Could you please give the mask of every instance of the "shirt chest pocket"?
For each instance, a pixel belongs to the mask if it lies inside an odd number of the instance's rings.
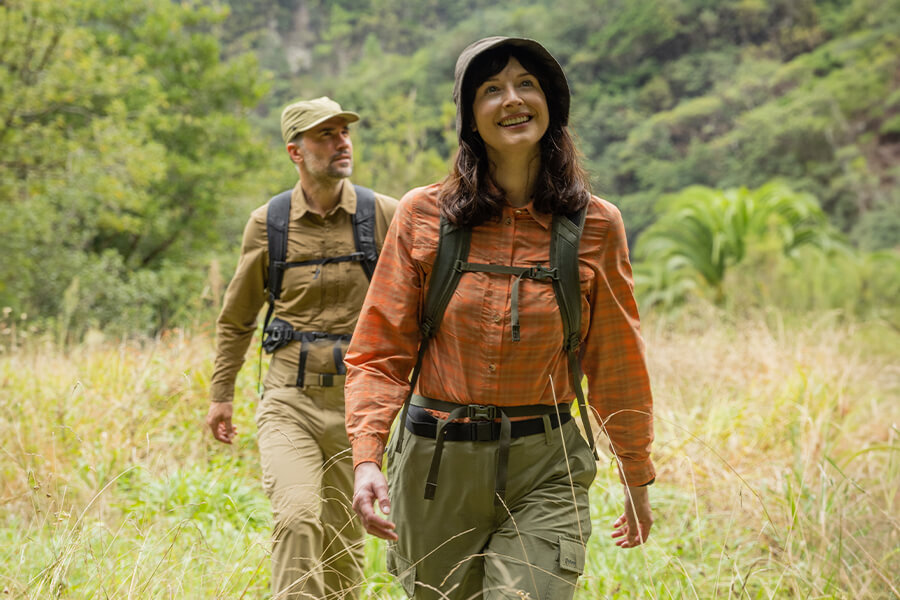
[[[329,307],[334,308],[356,298],[360,306],[364,296],[367,280],[359,262],[348,258],[356,252],[351,239],[329,239],[325,232],[312,233],[308,231],[292,231],[289,243],[282,293],[282,298],[292,312],[296,312],[308,309],[322,310]],[[351,307],[358,311],[359,306]]]

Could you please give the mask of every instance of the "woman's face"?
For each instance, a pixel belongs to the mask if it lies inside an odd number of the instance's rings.
[[[489,77],[477,87],[473,104],[474,126],[487,147],[488,155],[515,152],[535,152],[549,124],[549,112],[546,99],[536,76],[527,71],[514,56],[510,58],[506,66],[498,73]]]

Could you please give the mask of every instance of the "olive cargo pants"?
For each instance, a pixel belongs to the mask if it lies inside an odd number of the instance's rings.
[[[513,439],[509,456],[505,506],[498,506],[493,500],[498,442],[445,441],[435,498],[424,500],[424,487],[436,442],[406,431],[401,453],[395,453],[397,431],[389,448],[387,469],[393,517],[399,540],[388,547],[387,568],[396,576],[410,598],[497,599],[563,600],[573,598],[577,579],[584,569],[585,547],[591,532],[588,489],[597,472],[591,450],[572,420],[556,430]]]
[[[256,419],[264,488],[272,503],[274,522],[271,589],[276,600],[358,598],[364,569],[363,538],[364,532],[352,509],[353,478],[352,461],[344,423],[343,386],[331,387],[307,386],[303,388],[290,387],[267,390],[258,406]]]

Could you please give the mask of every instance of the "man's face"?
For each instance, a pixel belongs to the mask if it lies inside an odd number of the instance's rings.
[[[341,117],[334,117],[303,133],[300,142],[297,146],[298,166],[314,179],[340,179],[348,177],[352,174],[352,145],[347,120]]]

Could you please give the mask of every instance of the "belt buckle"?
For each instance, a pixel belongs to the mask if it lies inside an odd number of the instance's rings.
[[[334,375],[332,374],[319,373],[318,375],[319,381],[319,385],[322,387],[334,387]]]
[[[498,407],[493,405],[480,405],[472,404],[468,406],[466,415],[470,420],[477,421],[494,421],[499,415]]]

